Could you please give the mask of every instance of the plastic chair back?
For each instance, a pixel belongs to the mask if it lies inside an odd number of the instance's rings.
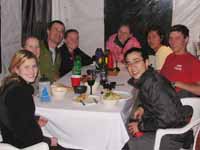
[[[162,137],[168,134],[181,134],[186,132],[190,130],[191,129],[193,129],[194,133],[195,140],[193,146],[193,150],[195,150],[196,143],[198,135],[200,128],[200,98],[198,97],[192,97],[190,98],[182,98],[181,101],[183,105],[188,105],[192,107],[193,109],[193,114],[190,123],[189,123],[185,126],[181,128],[162,129],[158,129],[156,132],[155,144],[154,145],[154,150],[159,150],[160,145]]]
[[[183,105],[188,105],[192,107],[193,109],[193,114],[191,120],[191,122],[193,122],[199,119],[200,119],[200,98],[198,97],[192,97],[190,98],[182,98],[181,101]],[[198,127],[194,127],[193,129],[194,133],[194,136],[197,129],[196,128]]]
[[[194,139],[193,150],[197,150],[195,149],[198,141],[197,140],[200,129],[200,123],[197,128],[197,130],[195,134]],[[198,144],[199,145],[200,147],[200,144]],[[200,136],[199,135],[199,137],[200,137]],[[199,138],[199,140],[200,140],[200,139]]]

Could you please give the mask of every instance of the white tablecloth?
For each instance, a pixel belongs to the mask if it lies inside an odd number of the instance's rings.
[[[132,99],[122,101],[116,105],[111,107],[108,107],[101,103],[90,105],[84,106],[78,103],[76,103],[72,100],[74,95],[73,93],[68,93],[63,100],[56,100],[52,98],[51,102],[46,103],[40,102],[38,98],[35,96],[36,109],[36,113],[45,117],[49,120],[48,124],[43,128],[44,135],[57,137],[60,144],[65,147],[75,148],[87,150],[120,150],[128,140],[129,138],[124,124],[130,111],[132,103]],[[131,88],[126,83],[128,76],[127,72],[121,70],[121,74],[117,78],[118,83],[125,83],[125,86],[117,87],[117,90],[123,90],[130,91]],[[65,83],[69,83],[69,79],[70,73],[59,80],[59,82]],[[113,77],[109,79],[116,82],[116,77]]]

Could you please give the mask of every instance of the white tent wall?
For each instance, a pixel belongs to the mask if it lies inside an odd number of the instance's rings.
[[[58,19],[62,20],[65,24],[67,29],[72,28],[77,28],[80,32],[80,47],[84,49],[90,55],[92,55],[97,47],[103,47],[104,45],[104,31],[104,18],[103,14],[104,10],[104,0],[83,0],[85,1],[79,0],[52,0],[53,2],[52,15],[52,19]],[[200,0],[173,0],[173,8],[172,25],[177,24],[183,24],[187,26],[190,30],[190,40],[188,45],[188,49],[192,54],[196,55],[195,46],[194,48],[193,42],[199,41],[200,31],[200,24],[199,26],[200,18]]]
[[[7,68],[11,58],[16,50],[20,48],[21,46],[21,0],[1,0],[1,48],[2,66],[2,72],[0,76],[0,77],[4,77],[7,72]]]
[[[195,55],[196,54],[194,44],[193,46],[193,42],[197,42],[198,40],[200,43],[200,0],[174,0],[173,3],[173,10],[172,25],[179,24],[183,24],[187,26],[189,28],[190,32],[190,38],[188,46],[188,51]]]
[[[80,37],[80,48],[84,50],[88,55],[92,56],[97,47],[99,47],[103,48],[104,46],[104,0],[52,0],[52,20],[59,19],[63,21],[66,27],[66,29],[73,28],[78,29]]]

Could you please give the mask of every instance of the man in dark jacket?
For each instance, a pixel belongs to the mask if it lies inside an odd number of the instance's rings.
[[[131,134],[130,138],[129,143],[130,150],[153,150],[155,135],[156,130],[160,128],[175,128],[184,126],[186,123],[186,116],[189,116],[184,112],[188,112],[192,113],[192,108],[183,106],[175,91],[172,87],[169,81],[164,78],[151,68],[148,67],[148,57],[142,49],[132,48],[125,53],[125,60],[127,68],[129,73],[132,78],[132,83],[135,88],[139,89],[138,97],[139,101],[139,104],[133,114],[131,114],[131,118],[136,120],[129,123],[128,126],[129,133]],[[182,138],[184,138],[184,135],[179,136],[177,135],[168,135],[163,138],[160,149],[163,150],[177,150],[183,146]],[[140,131],[145,134],[140,137],[136,137]]]
[[[65,42],[63,46],[60,48],[61,56],[60,77],[71,71],[73,67],[73,64],[75,56],[78,55],[82,58],[81,59],[82,66],[84,66],[88,65],[92,63],[92,58],[90,57],[82,51],[79,47],[79,32],[75,29],[70,29],[66,31],[64,37]]]

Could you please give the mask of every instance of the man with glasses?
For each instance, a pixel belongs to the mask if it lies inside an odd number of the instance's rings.
[[[128,125],[128,130],[130,134],[130,139],[128,143],[130,150],[153,150],[154,143],[156,130],[160,128],[172,128],[181,127],[187,124],[186,118],[192,113],[192,108],[188,106],[183,106],[175,91],[171,85],[169,81],[164,78],[158,73],[149,67],[148,59],[148,55],[146,55],[142,49],[132,48],[125,53],[124,58],[128,71],[131,77],[129,81],[135,88],[139,90],[138,97],[139,104],[135,107],[136,109],[132,112],[130,117],[130,121]],[[165,150],[175,150],[179,149],[183,146],[184,140],[183,140],[187,135],[168,135],[163,138],[160,149]],[[138,137],[139,131],[144,133],[142,136]],[[176,141],[173,139],[179,139]]]

